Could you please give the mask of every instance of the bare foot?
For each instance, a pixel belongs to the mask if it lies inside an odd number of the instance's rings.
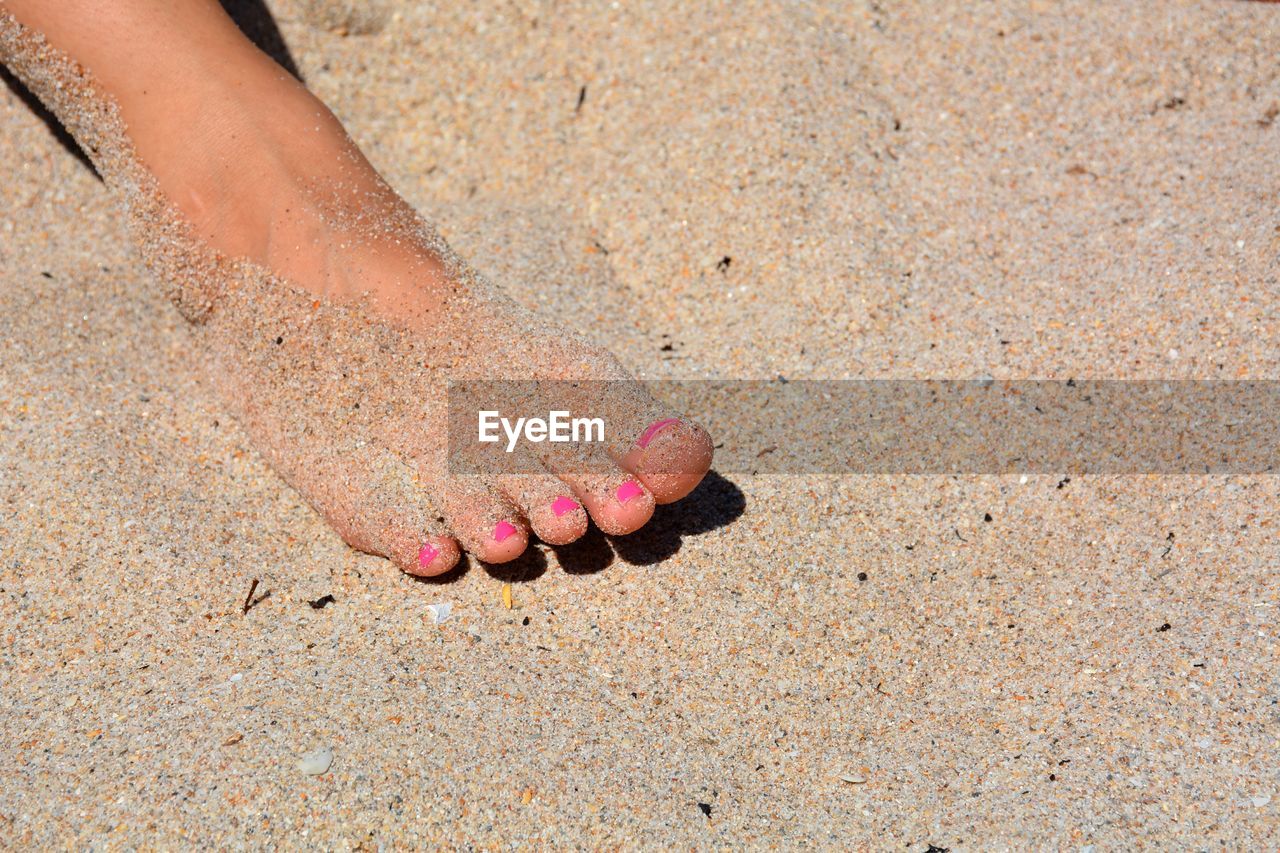
[[[172,285],[175,301],[196,327],[211,375],[259,449],[353,547],[387,557],[408,573],[431,576],[451,569],[463,548],[486,562],[503,562],[521,554],[532,532],[551,544],[568,543],[585,533],[589,517],[608,534],[628,534],[648,522],[655,504],[678,500],[694,488],[709,468],[713,449],[705,430],[663,408],[636,387],[613,357],[565,330],[536,319],[481,280],[379,177],[325,106],[245,39],[213,0],[38,3],[34,0],[0,0],[0,58],[55,111],[91,155],[107,182],[121,197],[145,258]],[[455,379],[620,380],[605,396],[582,401],[624,438],[602,446],[610,464],[581,466],[550,451],[538,457],[539,467],[480,475],[455,473],[446,457],[446,383]]]

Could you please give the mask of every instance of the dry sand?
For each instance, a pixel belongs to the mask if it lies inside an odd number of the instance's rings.
[[[0,112],[0,843],[216,845],[563,844],[938,847],[1280,844],[1280,680],[1275,478],[766,477],[726,472],[629,539],[593,538],[498,569],[473,566],[444,583],[420,583],[348,548],[268,470],[197,377],[185,324],[131,255],[106,192],[17,97],[2,93]],[[438,221],[455,246],[521,300],[569,319],[643,375],[681,377],[1270,377],[1275,371],[1280,300],[1280,6],[1239,2],[1068,2],[659,5],[442,4],[365,14],[351,27],[283,0],[271,4],[296,64],[397,189]],[[298,761],[320,748],[333,750],[327,773],[307,776]],[[434,625],[426,605],[446,602],[454,617]],[[254,578],[259,600],[246,615],[240,606]]]

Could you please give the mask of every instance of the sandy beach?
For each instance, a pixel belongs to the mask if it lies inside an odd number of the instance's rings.
[[[1280,843],[1280,484],[1274,476],[804,476],[721,471],[634,536],[537,547],[511,565],[470,564],[438,581],[420,581],[349,547],[271,471],[201,379],[188,326],[131,250],[112,197],[17,93],[0,86],[0,657],[0,847],[742,847],[885,849],[1273,847]],[[1232,0],[714,4],[370,3],[356,17],[301,0],[272,0],[267,21],[308,86],[331,106],[385,178],[493,281],[609,348],[640,378],[1272,378],[1280,350],[1280,5]]]

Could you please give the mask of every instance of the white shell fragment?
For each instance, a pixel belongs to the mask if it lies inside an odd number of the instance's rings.
[[[307,775],[318,776],[327,772],[331,765],[334,757],[332,747],[323,747],[304,754],[298,762],[298,767],[301,772]]]
[[[433,624],[440,624],[451,618],[452,604],[447,602],[433,604],[427,605],[427,610],[432,620]]]

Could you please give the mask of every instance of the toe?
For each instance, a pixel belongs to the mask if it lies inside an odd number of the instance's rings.
[[[430,495],[422,489],[411,469],[389,453],[373,444],[350,450],[312,454],[309,459],[310,464],[288,470],[289,480],[326,519],[348,545],[359,550],[387,558],[403,571],[417,576],[431,576],[445,573],[455,566],[460,555],[457,544],[448,534]]]
[[[468,477],[456,477],[443,484],[441,502],[449,528],[466,550],[486,563],[501,563],[516,559],[528,546],[528,529],[517,506],[498,489]]]
[[[433,577],[446,573],[456,565],[461,555],[461,551],[456,540],[445,536],[430,536],[425,539],[412,557],[405,561],[395,560],[406,573],[422,577]]]
[[[621,535],[633,532],[649,521],[653,514],[655,505],[654,496],[639,478],[614,464],[602,449],[576,457],[550,450],[542,460],[553,477],[571,489],[581,507],[585,509],[598,528],[609,535]],[[572,509],[563,501],[560,505],[562,510]]]
[[[633,532],[649,521],[654,512],[655,502],[653,495],[636,477],[619,468],[610,472],[585,474],[580,476],[562,475],[562,479],[571,486],[593,521],[606,534],[621,535]]]
[[[443,533],[423,533],[421,525],[401,523],[400,517],[388,517],[381,524],[371,525],[365,520],[370,544],[363,545],[352,543],[360,549],[384,556],[404,572],[419,577],[434,577],[448,572],[455,567],[461,557],[461,550],[453,538]]]
[[[673,502],[688,495],[704,477],[710,467],[714,451],[710,436],[702,427],[686,419],[671,417],[660,417],[651,421],[638,435],[633,445],[619,460],[619,466],[633,474],[648,489],[656,503],[664,504]]]
[[[524,552],[528,545],[528,531],[515,512],[511,514],[511,518],[497,521],[487,532],[483,542],[474,552],[480,560],[494,564],[507,562],[514,559]]]
[[[544,542],[554,545],[567,544],[580,538],[587,530],[589,516],[568,485],[549,474],[510,475],[500,478],[498,482],[503,491],[519,508],[535,534]]]
[[[443,533],[424,533],[421,523],[405,523],[402,516],[385,516],[379,519],[375,513],[368,513],[355,522],[362,532],[349,534],[339,528],[348,543],[359,550],[385,557],[407,574],[422,577],[433,577],[450,571],[459,561],[461,552],[456,541]]]
[[[483,513],[483,520],[454,520],[452,526],[465,549],[483,562],[494,564],[504,563],[514,559],[524,552],[528,545],[528,531],[517,511],[512,510],[499,516]]]

